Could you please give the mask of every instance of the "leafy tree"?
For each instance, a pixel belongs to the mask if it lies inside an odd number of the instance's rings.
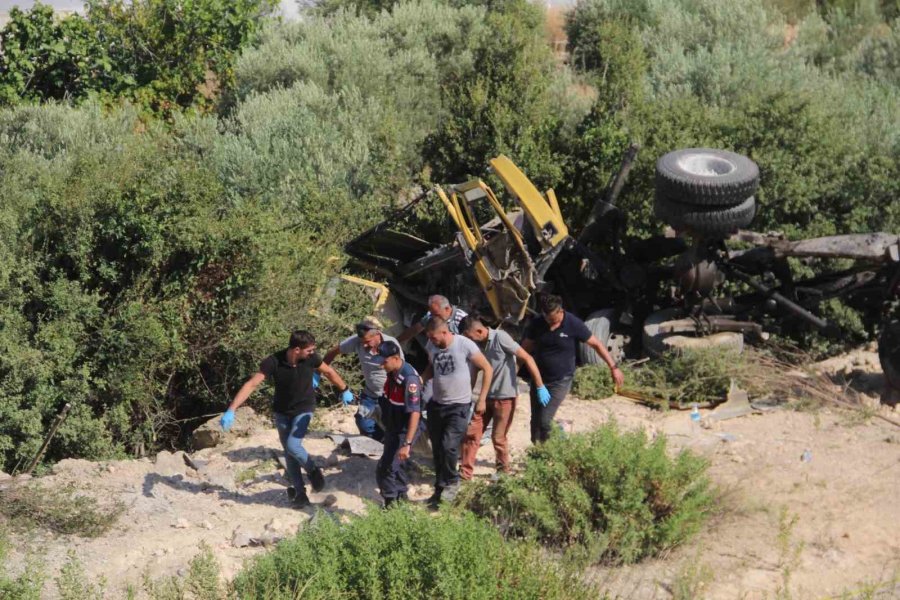
[[[0,45],[3,49],[0,59],[0,102],[9,105],[23,101],[66,100],[84,97],[88,93],[99,88],[102,79],[108,74],[112,67],[104,46],[95,38],[88,22],[76,14],[57,20],[51,7],[37,2],[30,11],[26,12],[14,6],[9,13],[9,20],[0,35]]]

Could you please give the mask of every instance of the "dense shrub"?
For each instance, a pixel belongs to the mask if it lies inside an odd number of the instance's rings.
[[[238,597],[246,599],[335,598],[377,600],[385,598],[487,599],[517,598],[570,599],[597,597],[597,593],[586,587],[574,574],[548,560],[532,545],[507,543],[496,530],[471,515],[457,516],[444,513],[433,517],[416,508],[401,507],[385,511],[375,511],[342,525],[322,514],[295,537],[281,543],[275,551],[255,559],[234,580],[234,589]]]
[[[649,442],[644,432],[621,432],[613,422],[590,433],[553,437],[547,442],[529,449],[523,474],[504,478],[493,484],[475,484],[461,500],[466,507],[487,518],[508,537],[534,539],[550,546],[568,549],[575,557],[592,562],[632,563],[683,542],[696,532],[710,510],[712,498],[706,473],[707,462],[687,451],[673,458],[668,457],[664,436]]]
[[[215,107],[219,90],[233,83],[233,62],[239,50],[251,41],[263,17],[277,3],[266,0],[202,0],[185,3],[174,0],[89,0],[84,14],[75,13],[56,20],[52,8],[38,3],[28,12],[13,8],[0,36],[4,53],[0,57],[0,102],[11,106],[22,101],[81,101],[94,94],[114,102],[124,98],[156,113],[168,115],[175,109],[192,107],[207,110]]]
[[[308,311],[319,307],[319,290],[341,264],[329,262],[339,238],[318,238],[311,230],[292,228],[297,219],[285,210],[260,210],[251,197],[232,206],[223,202],[224,188],[208,157],[214,154],[211,140],[182,124],[183,136],[157,125],[142,127],[133,111],[104,114],[95,108],[34,107],[0,113],[0,288],[3,300],[0,304],[0,383],[0,451],[6,471],[34,455],[48,424],[66,401],[75,405],[50,447],[47,461],[70,456],[93,458],[147,452],[180,432],[170,421],[220,410],[264,355],[283,345],[290,327],[305,325],[328,339],[344,334],[345,313],[330,313],[312,320]],[[213,122],[191,120],[198,131],[215,131]],[[367,299],[359,294],[348,303],[356,307]]]

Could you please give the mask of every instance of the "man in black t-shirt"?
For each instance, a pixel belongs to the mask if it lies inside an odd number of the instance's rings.
[[[531,443],[543,442],[548,438],[556,412],[570,390],[576,367],[577,342],[583,342],[595,350],[608,365],[617,386],[622,386],[623,376],[605,346],[591,332],[582,320],[573,314],[563,309],[559,296],[545,295],[541,301],[542,318],[534,318],[527,328],[521,346],[534,357],[550,397],[548,401],[542,401],[533,383],[531,389]]]
[[[234,421],[234,411],[243,404],[252,393],[266,378],[270,378],[274,386],[273,410],[275,423],[285,453],[287,476],[292,485],[288,490],[289,497],[294,507],[301,508],[310,504],[301,474],[301,466],[305,469],[313,489],[318,492],[325,487],[324,476],[302,445],[316,405],[314,377],[318,372],[333,383],[341,392],[341,399],[346,404],[352,400],[352,394],[340,376],[315,353],[316,343],[313,334],[299,329],[291,334],[288,348],[269,356],[262,361],[258,371],[239,390],[220,421],[224,431],[229,430]]]

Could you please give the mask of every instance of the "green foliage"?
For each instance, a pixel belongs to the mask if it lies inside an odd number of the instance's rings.
[[[57,589],[61,600],[104,600],[105,582],[101,580],[98,584],[91,583],[86,576],[82,565],[73,551],[69,551],[67,560],[56,579]]]
[[[549,561],[532,545],[506,543],[496,530],[471,515],[430,515],[416,508],[400,507],[385,511],[373,511],[342,526],[322,513],[294,538],[282,542],[275,551],[256,558],[234,580],[236,596],[247,599],[328,598],[338,597],[351,599],[416,598],[456,599],[521,598],[567,599],[596,597],[596,592],[584,585],[575,574]]]
[[[66,100],[82,97],[98,89],[105,74],[111,67],[106,50],[97,40],[87,21],[76,14],[57,20],[54,16],[52,7],[37,3],[28,13],[15,6],[10,10],[8,22],[0,33],[0,45],[4,49],[0,61],[0,103],[8,105],[24,101]]]
[[[461,500],[466,507],[487,518],[508,537],[534,539],[549,546],[567,549],[574,558],[589,562],[632,563],[682,543],[697,531],[711,508],[712,498],[706,473],[707,461],[688,452],[682,452],[673,459],[667,455],[665,437],[649,442],[644,432],[621,432],[614,422],[589,433],[554,437],[547,442],[529,449],[522,475],[501,478],[496,484],[477,484],[469,489]]]
[[[0,511],[13,525],[21,527],[41,527],[58,533],[79,535],[85,537],[98,537],[110,529],[124,510],[124,505],[119,502],[105,505],[71,485],[63,487],[42,487],[34,485],[19,487],[7,490],[0,497]]]
[[[676,352],[669,352],[630,371],[626,387],[654,398],[665,400],[671,405],[684,408],[694,403],[704,404],[711,402],[719,402],[725,399],[733,379],[747,389],[752,383],[749,379],[743,357],[732,351],[711,348]]]
[[[174,0],[90,0],[86,6],[86,13],[55,19],[52,8],[38,3],[28,13],[14,7],[0,37],[4,51],[0,61],[0,102],[7,105],[54,100],[81,101],[96,94],[111,102],[126,99],[154,113],[170,115],[173,110],[191,107],[203,110],[215,108],[219,88],[228,88],[234,81],[233,64],[239,50],[251,41],[264,14],[274,6],[267,0],[202,0],[184,3]]]
[[[485,18],[487,33],[474,38],[472,72],[453,73],[443,79],[439,92],[447,103],[447,113],[425,144],[424,154],[433,170],[434,181],[458,182],[470,176],[486,174],[489,159],[502,153],[511,157],[536,182],[543,185],[553,185],[561,180],[561,161],[554,149],[554,141],[563,125],[560,89],[556,89],[553,57],[543,37],[543,14],[541,9],[525,0],[501,3],[502,9],[489,11]]]
[[[0,598],[20,600],[40,600],[44,581],[44,576],[34,563],[27,563],[24,572],[14,577],[9,576],[6,572],[6,561],[9,551],[9,534],[4,526],[0,526]]]
[[[199,545],[199,552],[191,559],[185,577],[168,577],[153,581],[145,576],[143,588],[148,597],[154,600],[220,600],[229,597],[222,581],[220,566],[208,544],[202,541]]]
[[[598,400],[611,397],[615,392],[615,384],[609,369],[605,366],[600,366],[592,365],[579,367],[576,371],[573,382],[572,393],[579,398],[589,400]]]

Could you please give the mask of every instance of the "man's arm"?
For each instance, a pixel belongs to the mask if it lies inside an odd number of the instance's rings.
[[[398,455],[399,461],[404,461],[408,459],[410,455],[412,442],[417,431],[421,413],[418,411],[412,411],[409,415],[406,437],[405,440],[406,444],[400,448]]]
[[[522,349],[524,349],[527,353],[531,354],[534,350],[536,345],[534,340],[526,337],[522,340],[520,344]]]
[[[432,379],[433,375],[433,366],[429,361],[429,363],[425,370],[422,374],[420,378],[421,378],[422,384],[424,386],[426,382]]]
[[[531,376],[535,388],[543,387],[543,383],[541,375],[534,359],[529,352],[524,349],[524,347],[520,347],[515,355],[518,360],[525,364]]]
[[[261,372],[257,372],[246,381],[237,393],[232,401],[228,406],[228,410],[233,412],[239,408],[265,379],[266,375]]]
[[[323,360],[322,364],[317,369],[318,371],[342,392],[349,388],[339,374],[328,364]]]
[[[340,347],[339,345],[335,345],[335,346],[328,350],[322,359],[324,364],[329,365],[333,362],[336,357],[341,354]]]
[[[472,355],[470,359],[477,369],[481,370],[483,375],[479,399],[475,411],[480,414],[486,409],[486,401],[493,375],[493,370],[490,364],[484,355],[480,352]]]
[[[585,343],[597,352],[610,369],[612,376],[617,388],[622,386],[624,382],[624,378],[623,374],[614,361],[605,345],[600,342],[595,336],[592,335]]]
[[[424,326],[419,320],[405,330],[397,337],[397,341],[401,344],[403,344],[414,337],[421,333],[424,329]]]

